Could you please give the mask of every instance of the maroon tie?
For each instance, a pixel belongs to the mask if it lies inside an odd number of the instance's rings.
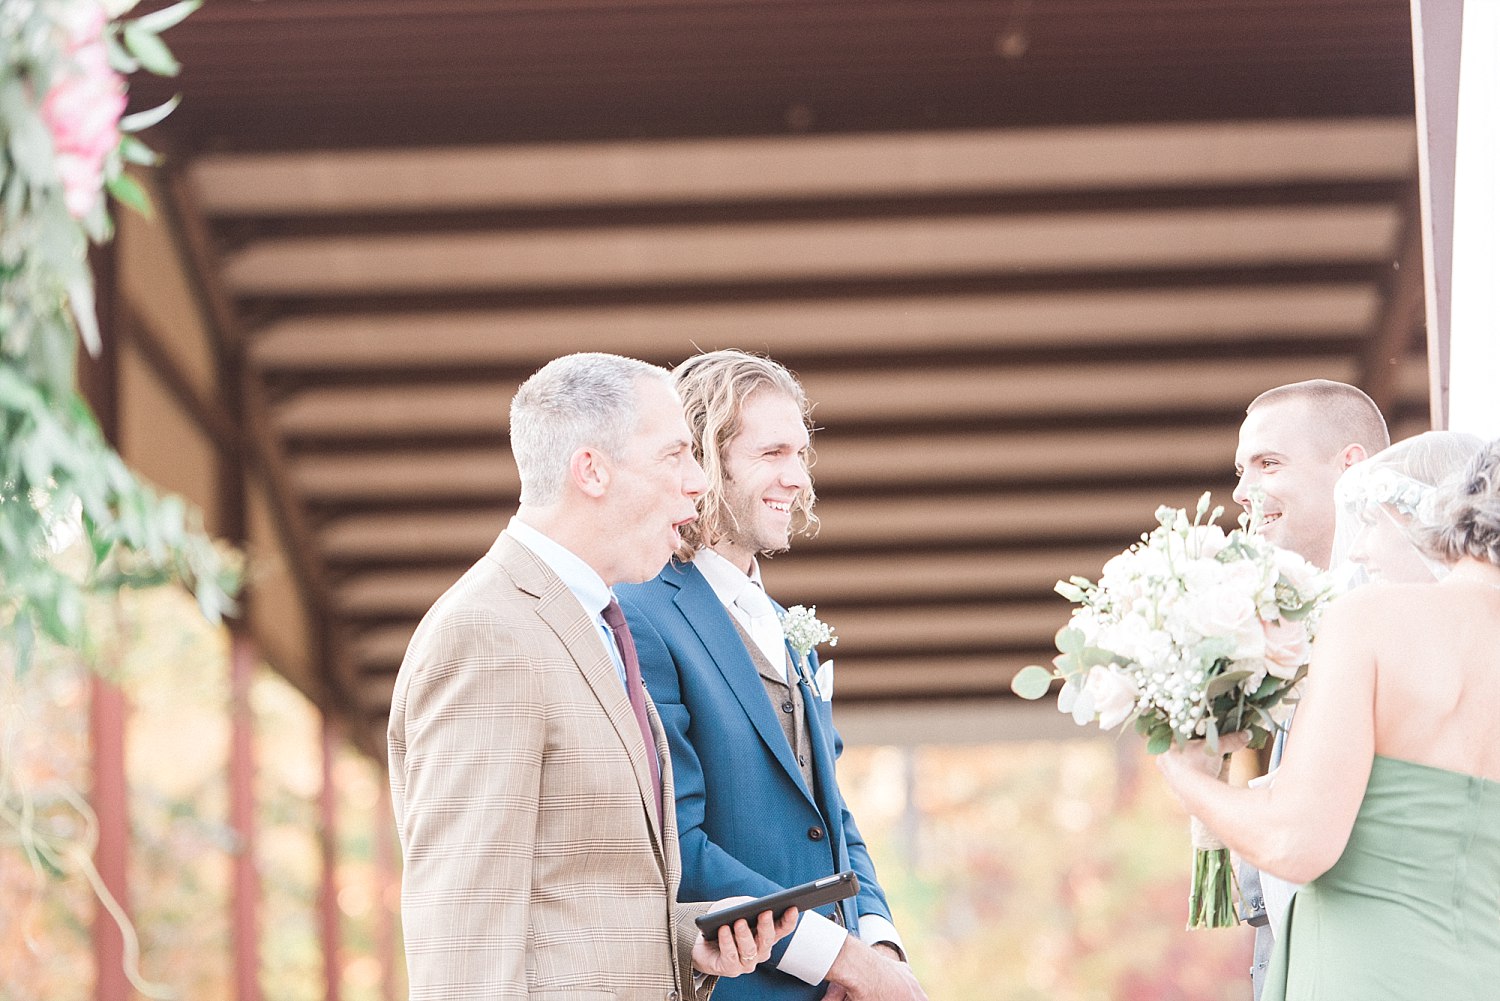
[[[664,831],[663,791],[656,746],[647,715],[645,692],[641,676],[636,648],[621,608],[617,601],[611,600],[603,612],[603,617],[611,631],[625,669],[625,685],[630,704],[642,734],[655,795],[659,821]]]

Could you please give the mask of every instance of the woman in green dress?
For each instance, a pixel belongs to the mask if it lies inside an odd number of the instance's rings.
[[[1266,983],[1263,1001],[1359,1001],[1382,998],[1490,1001],[1500,996],[1500,444],[1499,440],[1486,446],[1461,475],[1441,491],[1434,511],[1401,512],[1397,527],[1450,570],[1441,580],[1412,583],[1376,579],[1334,602],[1323,616],[1296,724],[1273,784],[1254,789],[1232,788],[1212,778],[1220,760],[1192,747],[1159,756],[1161,771],[1187,810],[1207,824],[1228,846],[1261,869],[1304,886],[1293,898]],[[1372,548],[1366,560],[1395,559]]]

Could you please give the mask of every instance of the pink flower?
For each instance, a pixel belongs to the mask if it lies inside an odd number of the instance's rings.
[[[1310,647],[1307,632],[1302,623],[1281,619],[1264,621],[1265,645],[1264,661],[1270,674],[1282,680],[1291,679],[1302,665],[1306,664],[1310,656]]]
[[[69,9],[71,14],[64,26],[66,63],[42,101],[41,114],[53,138],[59,175],[68,211],[77,219],[86,216],[100,201],[105,159],[119,142],[118,124],[126,106],[125,80],[110,68],[104,38],[107,16],[103,8],[92,1]]]

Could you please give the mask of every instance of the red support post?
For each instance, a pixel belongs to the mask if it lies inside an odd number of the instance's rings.
[[[100,830],[93,861],[104,887],[128,917],[129,911],[127,887],[129,820],[125,749],[127,706],[122,689],[94,674],[90,686],[90,751],[92,770],[91,804]],[[77,366],[78,390],[88,403],[106,440],[115,448],[120,448],[119,349],[120,332],[117,311],[117,256],[112,245],[93,248],[89,257],[96,287],[97,317],[101,334],[101,350],[96,358],[80,350]],[[102,903],[97,903],[92,923],[96,1001],[124,1001],[131,990],[124,966],[124,941],[118,924]]]
[[[322,783],[319,800],[321,840],[323,863],[319,901],[320,936],[324,955],[325,1001],[339,1001],[341,984],[340,914],[338,900],[338,841],[337,810],[338,800],[334,766],[339,742],[337,726],[329,716],[324,714],[322,731]]]
[[[237,836],[238,848],[232,860],[231,917],[231,944],[235,1001],[261,1001],[259,970],[259,933],[258,916],[261,890],[256,857],[256,816],[254,786],[254,730],[250,696],[255,660],[254,643],[243,624],[236,624],[230,630],[230,704],[229,805],[230,823]]]
[[[90,729],[93,772],[92,805],[99,824],[99,837],[93,861],[105,888],[128,914],[127,881],[129,827],[125,751],[126,700],[120,687],[94,674],[91,679]],[[131,992],[124,966],[124,942],[116,921],[101,904],[96,906],[92,929],[96,976],[95,1001],[126,1001]]]

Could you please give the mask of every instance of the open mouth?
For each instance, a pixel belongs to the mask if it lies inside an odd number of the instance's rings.
[[[1274,524],[1280,520],[1282,516],[1279,512],[1277,513],[1268,513],[1263,515],[1261,526],[1264,529]]]
[[[780,514],[789,515],[791,511],[792,505],[790,501],[776,501],[767,499],[764,502],[767,507]]]

